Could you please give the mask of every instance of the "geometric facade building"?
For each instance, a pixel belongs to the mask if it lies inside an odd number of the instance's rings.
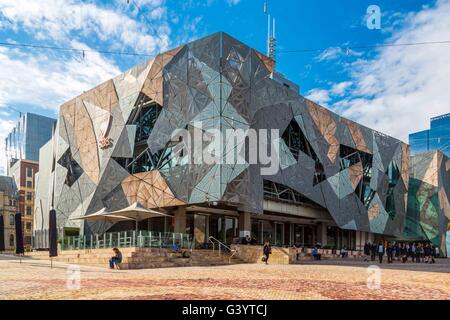
[[[446,248],[446,234],[450,221],[450,159],[439,151],[434,151],[413,156],[411,160],[411,171],[409,183],[409,192],[407,214],[404,233],[405,238],[416,240],[427,240],[433,242],[441,251],[441,255],[445,256],[450,248]]]
[[[394,236],[403,234],[409,180],[409,146],[396,139],[343,118],[311,101],[271,78],[274,67],[273,60],[224,33],[217,33],[161,54],[61,105],[54,139],[41,149],[41,171],[38,178],[35,226],[37,234],[48,228],[47,213],[52,206],[57,211],[59,227],[80,227],[85,234],[102,231],[100,225],[70,219],[97,211],[105,207],[112,210],[124,208],[137,201],[148,208],[158,208],[174,215],[174,228],[189,233],[200,230],[211,233],[225,228],[235,235],[251,232],[261,240],[273,237],[276,244],[292,244],[298,235],[304,242],[306,229],[298,227],[302,223],[317,225],[325,221],[337,229]],[[326,242],[328,228],[313,230],[312,241]],[[209,212],[208,219],[188,216],[193,213]],[[217,215],[226,214],[231,220],[213,217],[212,212]],[[256,162],[251,151],[255,149],[259,151]],[[195,139],[193,147],[186,133]],[[201,137],[200,149],[197,142],[196,135]],[[281,201],[290,206],[277,206]],[[203,157],[200,162],[196,160],[200,153]],[[259,154],[266,150],[266,158]],[[216,161],[204,161],[213,157]]]

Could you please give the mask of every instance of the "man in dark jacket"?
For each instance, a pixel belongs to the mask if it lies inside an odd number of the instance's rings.
[[[385,252],[385,248],[382,242],[380,241],[377,247],[377,251],[379,259],[379,263],[381,264],[383,260],[383,257]]]
[[[369,261],[369,258],[371,250],[371,246],[369,242],[367,241],[366,240],[364,247],[364,261]]]
[[[375,261],[375,260],[377,253],[377,244],[374,242],[371,246],[371,261]]]
[[[263,253],[265,257],[265,264],[268,264],[269,257],[272,252],[271,251],[271,246],[269,242],[270,241],[266,241],[263,248]]]
[[[394,250],[395,250],[393,245],[390,243],[388,243],[386,250],[387,255],[388,259],[388,263],[392,263],[393,261],[394,254]]]

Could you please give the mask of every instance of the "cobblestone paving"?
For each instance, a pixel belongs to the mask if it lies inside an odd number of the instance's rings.
[[[434,265],[421,265],[420,268],[412,264],[404,265],[398,263],[390,266],[384,265],[381,270],[381,286],[377,289],[368,289],[367,284],[367,269],[368,263],[358,262],[347,263],[343,262],[306,263],[301,265],[271,265],[249,264],[213,267],[195,267],[137,270],[122,271],[80,266],[80,289],[68,289],[67,264],[54,263],[51,270],[49,261],[43,261],[24,259],[21,264],[18,259],[0,255],[0,299],[443,299],[450,300],[450,260],[440,260]]]

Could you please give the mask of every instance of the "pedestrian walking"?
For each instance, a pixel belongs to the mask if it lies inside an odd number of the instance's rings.
[[[369,260],[371,253],[371,245],[369,241],[366,241],[363,249],[364,253],[364,261],[369,261]]]
[[[395,250],[393,245],[389,242],[386,249],[387,255],[388,260],[387,261],[389,264],[393,262],[394,253],[394,249]]]
[[[374,243],[376,242],[372,243],[371,248],[371,261],[374,262],[376,258],[377,252],[378,247],[376,243]]]
[[[383,261],[383,257],[385,252],[385,248],[382,242],[380,241],[378,245],[377,251],[378,253],[379,261],[380,265]]]
[[[272,252],[271,250],[271,246],[269,242],[270,241],[266,241],[263,248],[263,253],[265,257],[265,264],[268,264],[269,257]]]
[[[416,263],[420,263],[421,261],[421,253],[422,245],[419,243],[416,247],[415,253],[416,253],[415,255]]]

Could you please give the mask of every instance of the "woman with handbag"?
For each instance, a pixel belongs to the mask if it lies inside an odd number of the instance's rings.
[[[265,264],[268,264],[269,256],[271,253],[271,246],[269,242],[270,241],[266,241],[263,248],[263,253],[265,257],[264,262],[265,260]]]

